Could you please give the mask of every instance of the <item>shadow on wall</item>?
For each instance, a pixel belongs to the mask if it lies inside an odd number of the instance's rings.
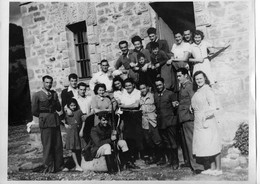
[[[27,122],[32,120],[31,109],[31,104],[28,77],[26,66],[25,52],[24,47],[24,42],[22,28],[14,24],[9,24],[9,81],[9,88],[8,121],[9,125],[14,125],[23,124]]]

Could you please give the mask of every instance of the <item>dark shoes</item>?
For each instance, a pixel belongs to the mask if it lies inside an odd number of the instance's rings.
[[[183,163],[185,164],[182,164],[181,163],[180,168],[189,167],[190,167],[190,164],[188,163]]]
[[[165,165],[166,164],[166,160],[165,157],[163,157],[156,163],[158,166]]]
[[[139,169],[141,168],[135,165],[135,164],[131,162],[127,162],[126,167],[126,169]]]
[[[198,170],[200,169],[196,170],[193,170],[193,174],[195,175],[199,174],[204,170]]]
[[[173,170],[177,170],[179,167],[179,165],[177,164],[173,164],[172,167]]]

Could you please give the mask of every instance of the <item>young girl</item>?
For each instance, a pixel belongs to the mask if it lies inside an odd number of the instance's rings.
[[[76,99],[73,98],[68,101],[67,106],[68,110],[66,111],[66,115],[65,119],[66,121],[65,126],[67,130],[67,134],[66,141],[65,149],[71,150],[73,160],[76,166],[75,169],[75,171],[83,171],[79,164],[81,160],[81,142],[80,137],[84,136],[83,135],[83,131],[85,124],[85,120],[84,122],[82,118],[83,114],[82,112],[79,108],[79,106]]]

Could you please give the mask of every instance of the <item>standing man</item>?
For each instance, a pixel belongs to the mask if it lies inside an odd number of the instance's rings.
[[[124,82],[125,90],[122,95],[118,100],[118,102],[119,106],[123,112],[122,119],[124,123],[123,133],[124,139],[127,143],[132,157],[132,162],[133,164],[137,158],[138,160],[138,152],[142,153],[143,151],[143,145],[142,141],[143,137],[142,130],[142,111],[139,110],[140,104],[140,91],[136,89],[133,81],[131,78],[127,78]]]
[[[196,160],[193,156],[192,148],[193,138],[194,122],[194,117],[192,113],[190,112],[191,100],[192,96],[194,95],[193,86],[192,82],[187,78],[189,78],[188,74],[188,70],[184,68],[181,68],[177,70],[177,78],[181,86],[180,89],[179,94],[178,115],[179,121],[181,124],[185,139],[188,151],[189,158],[191,169],[192,169],[194,174],[198,174],[202,171],[204,170],[203,166],[197,163],[196,164]]]
[[[83,137],[86,143],[88,143],[90,139],[90,131],[91,129],[94,125],[94,115],[90,122],[88,118],[87,120],[85,118],[89,117],[93,112],[91,109],[91,103],[92,97],[91,95],[87,95],[86,92],[88,85],[83,82],[80,82],[78,85],[78,95],[74,97],[77,101],[81,110],[85,117],[84,119],[85,119],[86,122],[82,124],[84,125],[83,130],[83,134],[80,134],[80,137]]]
[[[152,53],[151,44],[153,42],[157,42],[159,45],[159,50],[163,50],[164,52],[168,54],[170,52],[168,44],[166,40],[161,40],[157,37],[156,30],[156,29],[152,27],[148,29],[147,32],[149,38],[151,42],[149,42],[146,46],[146,50],[147,48],[150,52],[151,53]]]
[[[78,94],[72,98],[75,98],[76,99],[83,114],[87,115],[91,113],[91,103],[92,97],[89,93],[88,95],[86,94],[87,88],[88,87],[89,87],[86,83],[82,82],[81,82],[77,85],[78,90]]]
[[[64,108],[66,105],[68,101],[69,100],[74,97],[78,95],[78,91],[77,86],[78,78],[77,74],[73,73],[68,76],[69,83],[69,87],[63,90],[62,89],[61,95],[61,99],[62,109],[64,113]]]
[[[60,125],[60,119],[58,113],[55,111],[61,111],[61,106],[58,97],[57,93],[53,90],[51,90],[53,82],[53,78],[47,75],[42,78],[43,84],[43,88],[39,91],[34,94],[32,98],[32,115],[39,118],[39,126],[41,134],[41,139],[43,147],[43,162],[44,168],[43,173],[52,173],[57,172],[61,170],[63,166],[63,145],[61,136]]]
[[[190,45],[193,44],[193,35],[190,29],[185,29],[183,33],[184,41],[190,44]],[[188,62],[191,76],[192,76],[193,72],[193,64],[190,62]]]
[[[192,44],[193,43],[192,34],[191,30],[189,29],[185,29],[183,33],[184,41],[190,44]]]
[[[132,54],[134,52],[131,50],[129,50],[128,46],[128,42],[124,40],[119,42],[119,47],[122,53],[116,62],[114,67],[117,71],[122,65],[124,67],[123,74],[126,74],[136,82],[137,82],[138,78],[138,77],[137,73],[134,72],[130,66],[130,63],[133,62],[134,62],[134,58]]]
[[[101,60],[100,64],[101,66],[101,71],[98,72],[94,74],[92,78],[89,82],[90,89],[93,90],[94,90],[95,85],[99,83],[104,83],[106,86],[107,91],[110,92],[112,89],[112,74],[109,72],[108,67],[109,69],[109,64],[107,60],[103,59],[105,60]]]
[[[172,92],[168,90],[165,88],[164,79],[160,77],[156,78],[155,83],[157,89],[157,93],[155,93],[155,103],[157,111],[157,114],[158,126],[161,137],[165,147],[162,151],[166,154],[168,158],[169,164],[172,168],[174,170],[178,169],[179,165],[178,153],[177,138],[177,125],[176,108],[175,110],[176,104],[176,95]]]
[[[145,163],[151,164],[155,163],[161,160],[162,157],[164,156],[161,151],[162,147],[162,143],[161,138],[159,134],[157,123],[157,120],[156,107],[154,103],[154,95],[150,92],[149,91],[149,87],[148,85],[144,83],[140,83],[139,87],[140,89],[141,94],[140,103],[140,108],[142,111],[142,125],[145,142],[146,142],[147,146],[146,154],[148,154],[149,158],[147,162]]]

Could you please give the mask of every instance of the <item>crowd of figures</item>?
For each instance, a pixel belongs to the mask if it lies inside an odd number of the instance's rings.
[[[43,88],[32,97],[32,112],[34,116],[39,117],[39,125],[41,132],[41,138],[43,146],[43,172],[53,172],[74,170],[83,171],[80,165],[82,154],[87,161],[104,155],[109,173],[113,173],[125,169],[141,169],[134,163],[140,158],[147,164],[167,165],[175,170],[181,167],[190,167],[194,174],[202,174],[218,175],[222,174],[220,158],[221,144],[215,114],[217,110],[215,96],[211,87],[216,82],[208,59],[209,49],[214,47],[204,40],[203,32],[197,30],[192,34],[190,30],[174,33],[175,42],[170,51],[166,40],[157,39],[156,28],[149,28],[147,32],[151,42],[144,48],[142,44],[142,39],[138,36],[134,36],[131,40],[134,46],[133,50],[129,50],[127,41],[118,42],[122,52],[111,72],[108,61],[103,59],[100,63],[101,71],[94,74],[88,84],[82,82],[78,83],[78,77],[75,73],[68,76],[69,86],[61,92],[61,104],[56,92],[51,90],[53,78],[49,76],[43,76]],[[67,133],[65,149],[70,149],[75,168],[69,168],[63,161],[63,149],[60,128],[60,123],[66,127]],[[179,146],[183,152],[184,164],[179,165],[178,150]],[[59,115],[57,111],[63,111]]]

